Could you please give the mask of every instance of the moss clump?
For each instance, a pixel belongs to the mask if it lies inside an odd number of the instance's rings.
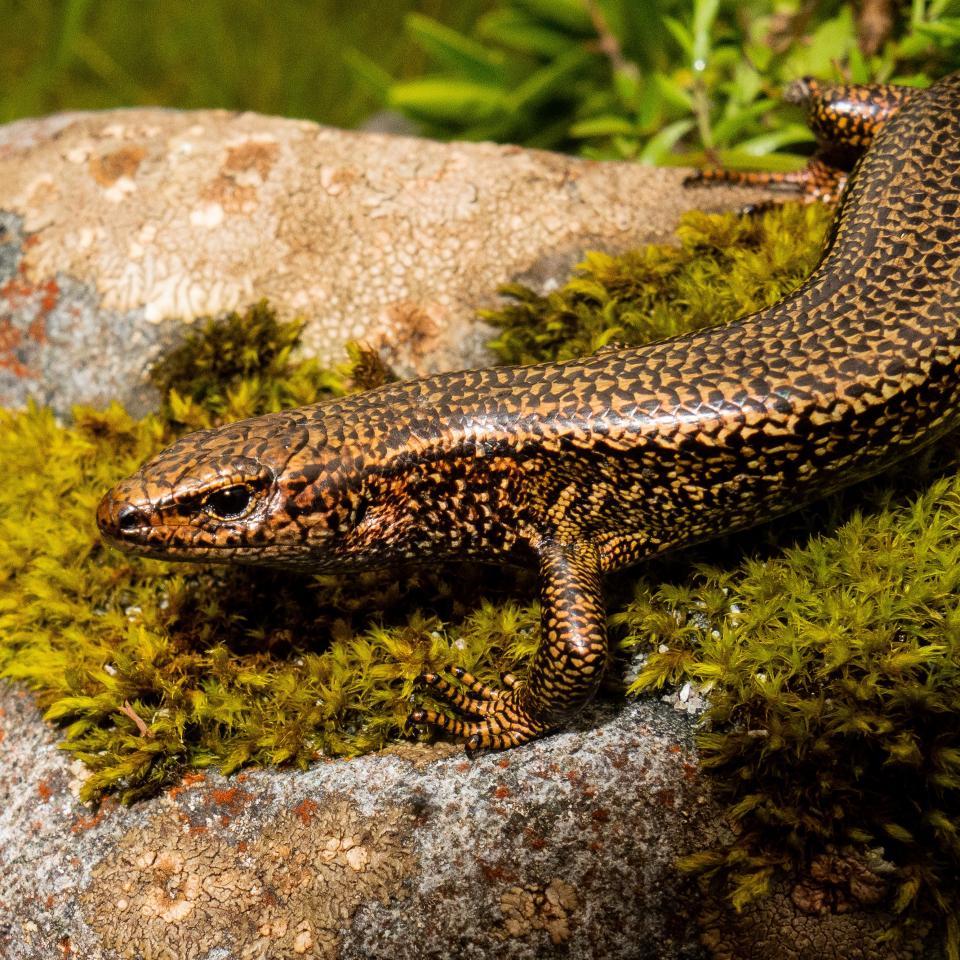
[[[217,423],[313,402],[343,392],[345,388],[343,372],[327,370],[312,358],[292,362],[291,356],[301,337],[304,323],[297,321],[279,324],[274,311],[262,301],[242,314],[234,312],[219,320],[209,319],[153,367],[149,375],[162,396],[160,416],[174,430],[207,428]]]
[[[506,601],[508,578],[472,569],[459,571],[456,591],[441,571],[413,571],[338,580],[238,568],[169,564],[126,556],[101,544],[94,522],[95,507],[104,490],[186,430],[335,396],[347,389],[347,371],[324,371],[311,360],[291,361],[300,326],[279,324],[271,310],[261,305],[203,328],[159,366],[153,377],[167,394],[160,414],[136,421],[116,405],[101,413],[78,408],[71,426],[61,426],[47,410],[0,411],[0,457],[14,481],[0,486],[0,674],[29,683],[51,719],[64,724],[65,746],[92,770],[81,795],[91,799],[111,790],[127,801],[150,794],[189,767],[218,766],[227,772],[247,763],[306,763],[322,754],[354,754],[380,747],[401,734],[417,674],[459,661],[473,667],[485,658],[489,670],[519,668],[533,649],[536,610]],[[356,347],[353,358],[364,379],[389,376]]]
[[[822,205],[787,204],[756,216],[686,214],[677,231],[678,245],[652,245],[617,256],[590,252],[575,277],[546,297],[518,284],[503,289],[512,302],[500,310],[483,312],[484,317],[503,330],[492,345],[503,363],[523,363],[566,359],[589,354],[611,343],[642,344],[725,322],[769,305],[800,284],[815,267],[833,214]]]

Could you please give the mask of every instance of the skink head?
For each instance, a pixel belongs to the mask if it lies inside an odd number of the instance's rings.
[[[185,436],[109,491],[102,499],[96,516],[100,531],[109,543],[126,551],[161,559],[213,562],[241,562],[328,569],[371,566],[407,553],[414,518],[395,498],[372,501],[369,487],[384,462],[372,442],[356,433],[370,425],[363,417],[351,417],[349,428],[334,411],[294,410],[252,419]]]
[[[295,410],[239,422],[186,436],[143,465],[137,473],[116,485],[101,499],[96,516],[99,528],[106,541],[126,551],[162,559],[296,563],[304,549],[303,534],[290,517],[290,499],[304,487],[303,472],[291,465],[309,443],[324,449],[325,434],[322,424],[310,424]]]

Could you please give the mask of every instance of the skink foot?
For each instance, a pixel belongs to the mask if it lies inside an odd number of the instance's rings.
[[[412,723],[430,725],[456,737],[465,739],[468,752],[485,748],[504,749],[522,744],[538,737],[549,729],[547,725],[537,720],[523,706],[523,686],[510,674],[502,674],[503,690],[483,683],[461,668],[456,668],[451,672],[464,690],[440,674],[423,674],[419,680],[430,688],[436,698],[450,705],[460,714],[477,719],[462,719],[427,709],[414,709],[409,718]]]

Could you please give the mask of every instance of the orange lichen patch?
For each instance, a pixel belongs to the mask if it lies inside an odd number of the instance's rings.
[[[275,163],[279,153],[279,145],[275,142],[259,140],[250,140],[228,149],[227,158],[223,166],[224,171],[235,173],[243,173],[253,170],[258,174],[261,181],[266,179]]]
[[[252,184],[240,184],[230,176],[222,174],[205,185],[201,191],[201,198],[207,202],[220,205],[225,213],[251,213],[255,207],[257,202],[257,190]]]
[[[21,261],[16,275],[0,285],[0,298],[6,308],[12,311],[27,307],[38,300],[41,313],[47,313],[56,307],[60,294],[60,286],[53,277],[40,283],[35,283],[28,279],[25,264]],[[36,333],[45,338],[45,331],[42,322]],[[31,330],[31,337],[36,334]]]
[[[15,376],[20,378],[37,376],[36,372],[32,370],[17,357],[15,352],[21,345],[23,338],[22,331],[13,326],[9,318],[0,318],[0,369],[7,369]]]
[[[42,802],[47,803],[50,799],[53,793],[53,792],[46,780],[44,779],[38,782],[37,787],[37,792]]]
[[[280,147],[274,142],[251,140],[227,149],[227,157],[217,176],[208,182],[200,191],[201,199],[210,203],[219,204],[225,213],[241,214],[254,212],[258,201],[258,188],[267,178],[278,157]]]
[[[299,803],[293,810],[293,813],[300,819],[302,823],[307,824],[320,808],[316,802],[308,798]]]
[[[208,796],[207,801],[221,807],[227,807],[231,813],[235,815],[252,800],[251,794],[234,787],[232,788],[213,790]]]
[[[82,833],[96,826],[102,820],[102,810],[97,813],[89,816],[82,815],[76,818],[70,829],[72,833],[77,834]]]
[[[179,783],[175,784],[167,791],[171,799],[175,799],[180,793],[193,787],[206,782],[206,775],[200,772],[185,772]]]
[[[100,804],[96,813],[89,815],[81,815],[76,818],[70,827],[71,833],[76,834],[82,833],[87,831],[98,825],[111,810],[116,806],[116,802],[110,797],[106,797]]]
[[[243,851],[224,834],[184,832],[175,806],[160,812],[145,826],[130,830],[109,857],[94,868],[92,881],[80,899],[87,920],[101,938],[102,945],[124,955],[202,957],[217,949],[236,955],[278,958],[336,958],[340,935],[361,903],[402,895],[402,883],[412,864],[409,852],[409,815],[398,807],[380,810],[374,818],[362,817],[348,800],[333,799],[305,819],[290,811],[263,825],[255,840],[246,841]]]
[[[9,309],[17,309],[23,307],[36,293],[36,286],[24,278],[22,263],[19,269],[19,275],[8,279],[0,288],[0,296],[5,302]]]
[[[132,178],[136,173],[145,154],[143,148],[133,147],[125,147],[110,153],[90,158],[88,166],[90,174],[98,184],[104,187],[109,187],[122,177]]]
[[[330,166],[325,166],[320,169],[319,176],[319,184],[330,196],[337,196],[350,189],[353,185],[362,181],[362,177],[356,169],[350,167]]]
[[[450,312],[440,304],[432,302],[422,303],[412,300],[399,300],[385,305],[382,311],[384,333],[374,339],[374,346],[380,350],[381,355],[386,354],[386,362],[391,366],[401,367],[405,364],[418,368],[430,356],[446,327]]]
[[[17,352],[27,344],[39,345],[47,342],[46,317],[56,307],[60,297],[60,287],[53,277],[40,283],[33,283],[26,276],[25,265],[21,262],[16,276],[12,277],[0,286],[0,307],[6,315],[0,317],[0,369],[6,369],[18,377],[37,377],[37,372]],[[28,317],[31,311],[36,311],[29,323],[15,323],[12,314],[18,311],[24,311]]]
[[[60,294],[60,289],[58,284],[55,279],[49,279],[38,287],[42,294],[41,304],[41,310],[46,313],[54,309],[58,301]],[[35,331],[31,329],[31,336],[39,340],[41,336],[45,339],[45,328],[41,331],[39,330]]]
[[[580,909],[580,905],[574,888],[563,880],[554,879],[545,886],[528,885],[511,887],[499,898],[503,919],[498,934],[502,939],[517,939],[541,930],[546,931],[552,943],[558,945],[567,941],[571,934],[571,928]]]

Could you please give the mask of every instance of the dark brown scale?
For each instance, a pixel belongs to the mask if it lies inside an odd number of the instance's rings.
[[[865,143],[882,116],[883,125],[848,185],[828,252],[803,288],[770,308],[723,327],[635,349],[618,349],[566,363],[468,371],[386,386],[341,400],[257,418],[186,436],[106,494],[97,512],[100,529],[110,541],[126,549],[165,559],[258,563],[336,570],[464,557],[540,566],[543,637],[526,680],[492,690],[462,672],[456,677],[470,695],[442,676],[423,678],[462,718],[419,709],[411,715],[480,746],[513,746],[558,726],[594,695],[607,655],[600,580],[602,573],[695,541],[760,522],[873,473],[936,439],[960,422],[960,78],[957,74],[920,93],[884,88],[873,121],[849,125]],[[837,114],[836,89],[820,90],[807,82],[807,94],[822,137]],[[843,87],[843,102],[866,105],[875,91]]]

